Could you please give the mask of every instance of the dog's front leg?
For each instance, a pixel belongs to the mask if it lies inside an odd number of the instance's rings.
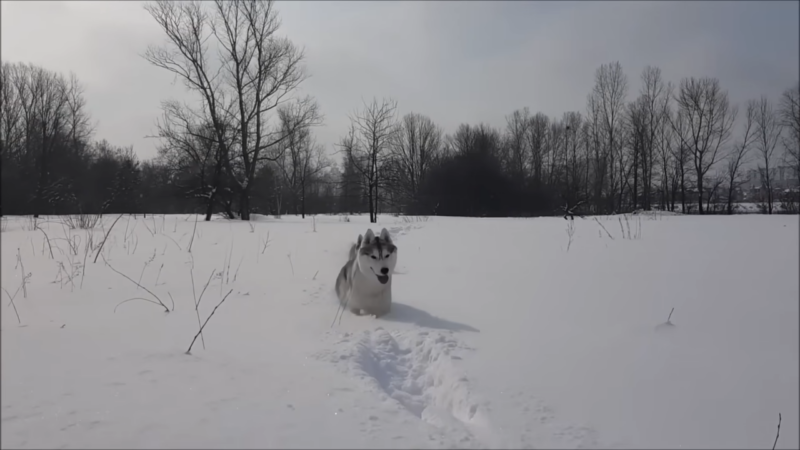
[[[361,314],[361,309],[357,307],[351,306],[348,307],[349,304],[353,294],[353,289],[352,285],[347,288],[347,289],[345,297],[344,307],[348,308],[354,315],[356,315],[360,316]]]

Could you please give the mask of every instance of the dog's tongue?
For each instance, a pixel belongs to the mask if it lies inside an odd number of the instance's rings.
[[[377,277],[378,279],[381,284],[386,284],[388,281],[389,277],[386,275],[377,275]]]

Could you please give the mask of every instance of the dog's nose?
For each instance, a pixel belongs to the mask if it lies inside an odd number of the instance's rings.
[[[385,275],[388,273],[389,269],[384,267],[384,268],[381,269],[381,273]]]

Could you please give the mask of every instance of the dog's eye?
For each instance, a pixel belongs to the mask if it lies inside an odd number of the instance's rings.
[[[377,259],[377,257],[373,255],[370,257],[373,259]]]

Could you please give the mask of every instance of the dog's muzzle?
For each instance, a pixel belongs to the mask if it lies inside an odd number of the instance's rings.
[[[382,274],[380,275],[375,273],[373,269],[371,269],[376,276],[378,280],[381,284],[385,284],[388,283],[389,279],[388,270],[387,268],[382,268],[384,269],[381,269]]]

